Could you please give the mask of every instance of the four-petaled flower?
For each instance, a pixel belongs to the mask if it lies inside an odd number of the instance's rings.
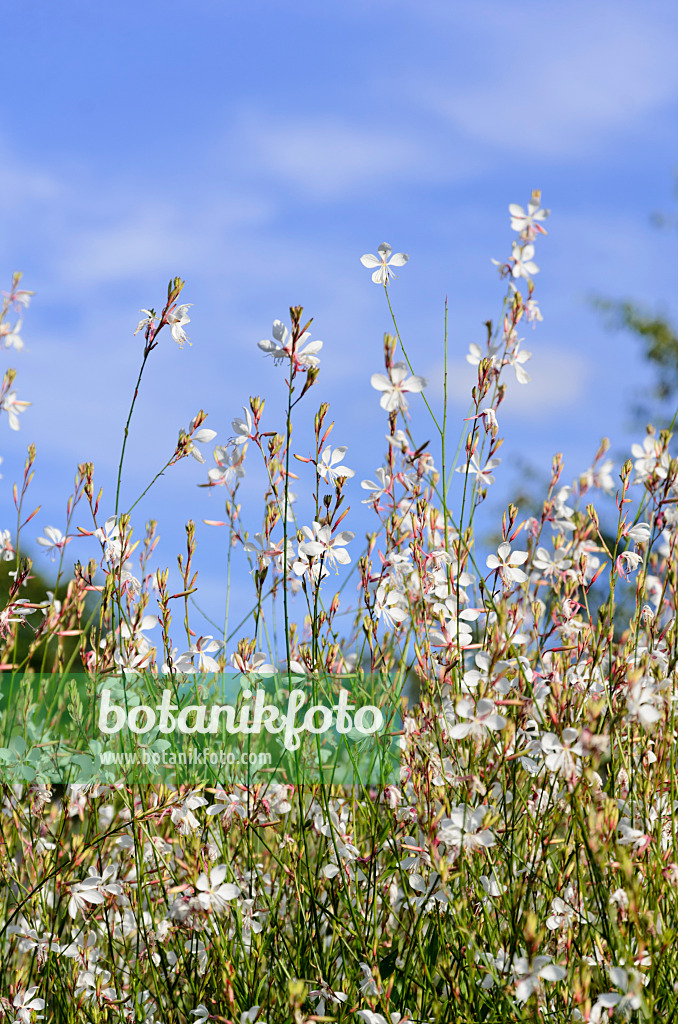
[[[492,830],[482,828],[483,822],[488,813],[489,808],[486,804],[475,808],[462,804],[454,807],[449,818],[443,818],[439,823],[437,836],[440,841],[452,847],[474,850],[490,847],[494,845],[496,840]]]
[[[153,323],[157,318],[153,312],[147,309],[141,309],[140,311],[147,315],[141,320],[140,320],[134,332],[134,336]]]
[[[203,672],[219,672],[218,662],[211,655],[223,648],[223,643],[214,639],[209,635],[199,637],[195,644],[191,645],[189,651],[180,655],[175,662],[176,670],[184,673]],[[197,666],[193,665],[193,659],[197,659]]]
[[[190,322],[190,318],[185,313],[192,304],[184,304],[177,307],[174,311],[167,314],[166,317],[174,341],[178,343],[181,349],[188,338],[183,329],[184,325]]]
[[[181,835],[187,836],[197,831],[200,827],[200,823],[197,817],[192,813],[195,809],[207,805],[208,801],[202,796],[194,792],[190,792],[186,797],[181,804],[173,808],[171,815],[171,820]]]
[[[45,535],[36,538],[38,544],[50,550],[52,555],[53,560],[57,551],[61,551],[71,539],[70,537],[65,537],[58,528],[51,526],[46,526],[44,531]]]
[[[202,428],[194,431],[197,417],[194,417],[190,422],[188,431],[186,435],[181,430],[179,436],[180,442],[185,435],[189,439],[186,450],[186,454],[191,454],[199,463],[204,464],[205,458],[198,448],[196,447],[196,443],[208,443],[216,437],[216,431],[208,428]]]
[[[529,281],[531,274],[535,274],[539,272],[539,267],[533,262],[533,258],[535,250],[532,244],[521,246],[517,242],[513,242],[512,253],[512,257],[513,265],[511,271],[514,278],[522,277]]]
[[[14,347],[18,353],[23,349],[24,345],[19,333],[23,322],[19,318],[13,327],[8,323],[0,324],[0,341],[4,348]]]
[[[16,396],[16,391],[10,391],[3,399],[0,408],[7,412],[10,428],[17,432],[20,428],[19,420],[18,416],[32,403],[25,400],[18,400]]]
[[[237,898],[241,891],[237,885],[224,881],[228,870],[226,864],[220,864],[213,867],[208,874],[204,871],[199,875],[196,882],[197,894],[197,899],[203,909],[210,911],[214,911],[219,914],[224,912],[227,908],[227,903]]]
[[[293,338],[289,331],[280,320],[275,320],[272,329],[273,339],[266,339],[259,342],[258,347],[266,354],[272,356],[274,363],[278,364],[288,359],[293,358],[295,369],[302,371],[307,370],[311,367],[318,367],[320,362],[317,354],[322,348],[323,344],[322,340],[308,341],[311,332],[304,332],[297,341],[293,352]]]
[[[24,1024],[28,1024],[33,1019],[32,1014],[36,1011],[45,1008],[45,1001],[41,998],[35,998],[35,995],[38,990],[38,986],[33,986],[26,990],[20,989],[14,997],[12,1005],[16,1014],[15,1020]],[[36,1019],[41,1019],[45,1016],[38,1013]]]
[[[372,275],[373,283],[387,285],[390,278],[396,276],[391,269],[392,266],[404,266],[410,257],[406,254],[398,253],[391,255],[392,249],[388,243],[382,243],[378,248],[379,257],[372,254],[365,254],[360,259],[361,263],[369,269],[376,268]]]
[[[422,392],[429,382],[424,377],[409,374],[404,362],[396,362],[390,369],[389,375],[378,373],[373,374],[371,378],[372,387],[382,392],[379,405],[388,412],[407,410],[407,403],[404,395],[408,392]]]
[[[481,468],[477,457],[474,453],[471,457],[467,466],[458,466],[456,472],[476,474],[479,485],[489,485],[495,483],[495,478],[491,473],[500,463],[501,459],[490,459],[486,462],[485,466]]]
[[[514,978],[517,982],[515,993],[517,999],[521,1002],[527,1001],[539,984],[540,979],[551,981],[560,981],[567,975],[564,968],[551,962],[552,957],[542,955],[530,960],[524,956],[514,958],[512,970]]]
[[[237,481],[246,475],[243,465],[245,449],[218,445],[213,449],[213,454],[216,465],[208,470],[209,486],[226,486],[232,490]]]
[[[5,561],[10,561],[15,557],[15,553],[10,532],[8,529],[0,532],[0,558]]]
[[[333,487],[340,477],[346,478],[350,478],[355,475],[355,471],[343,465],[338,464],[344,457],[347,451],[347,447],[343,446],[339,446],[332,450],[331,446],[326,446],[323,450],[319,461],[317,465],[317,475]]]
[[[371,480],[363,480],[360,486],[364,489],[370,491],[369,497],[361,502],[368,505],[378,501],[384,494],[388,493],[391,486],[392,479],[387,469],[383,467],[379,467],[375,472],[376,482]]]
[[[565,728],[562,733],[562,739],[554,733],[548,732],[541,737],[541,747],[545,756],[544,760],[548,771],[556,772],[566,778],[570,777],[574,774],[579,774],[578,758],[584,753],[583,745],[579,739],[579,734],[577,730],[572,728]]]
[[[497,555],[489,555],[486,560],[486,565],[492,570],[498,571],[500,578],[507,589],[515,583],[524,583],[528,578],[525,572],[517,567],[525,562],[528,557],[528,553],[524,551],[512,551],[509,542],[504,542],[497,548]]]
[[[233,438],[233,444],[240,445],[245,443],[250,440],[254,433],[253,422],[251,411],[247,408],[243,406],[244,418],[237,417],[233,419],[232,424],[235,435]]]
[[[323,570],[328,564],[333,566],[338,563],[344,565],[349,564],[351,560],[349,554],[344,547],[355,538],[355,534],[349,531],[341,531],[333,536],[330,526],[320,524],[314,521],[311,528],[303,525],[302,532],[306,539],[299,544],[299,558],[293,567],[296,574],[300,576],[309,569],[311,559],[322,558],[323,562]]]
[[[507,720],[502,716],[496,713],[495,705],[491,700],[484,698],[478,701],[475,707],[472,701],[466,698],[461,698],[457,703],[456,712],[459,717],[466,719],[465,723],[460,721],[451,728],[449,734],[452,739],[462,739],[470,735],[477,737],[484,737],[485,730],[492,731],[501,730],[507,725]]]
[[[535,193],[528,204],[527,211],[517,204],[509,204],[509,210],[511,217],[511,229],[520,232],[520,237],[525,241],[529,242],[533,241],[538,233],[548,234],[540,222],[549,216],[550,210],[540,208],[540,194]]]

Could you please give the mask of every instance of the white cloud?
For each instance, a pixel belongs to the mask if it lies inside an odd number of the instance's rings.
[[[267,118],[255,111],[250,111],[241,121],[235,135],[242,138],[244,148],[243,159],[259,172],[263,170],[284,179],[318,199],[327,199],[341,196],[363,186],[386,186],[392,182],[414,181],[423,182],[450,178],[450,168],[443,165],[439,147],[431,147],[422,137],[408,129],[397,132],[376,129],[370,124],[359,125],[337,117],[311,117],[289,121],[278,118]],[[454,176],[467,175],[471,170],[470,165],[455,167]]]
[[[62,190],[60,182],[52,175],[38,167],[19,158],[10,149],[4,141],[0,138],[0,189],[5,207],[9,206],[15,210],[33,207],[35,203],[57,201]]]
[[[580,352],[563,347],[538,343],[530,346],[528,337],[523,347],[533,352],[532,358],[524,365],[530,377],[530,382],[522,385],[517,382],[513,371],[509,366],[504,369],[501,380],[507,384],[506,395],[497,413],[501,426],[502,416],[527,420],[543,419],[543,415],[581,407],[586,394],[588,381],[592,378],[592,369],[588,361]],[[471,401],[471,389],[477,382],[477,369],[466,362],[456,361],[448,365],[448,398],[467,409]],[[442,367],[438,367],[427,375],[432,384],[428,391],[438,402],[442,396]]]
[[[646,3],[642,9],[597,4],[586,8],[575,5],[548,8],[548,18],[518,18],[514,8],[509,19],[492,6],[492,17],[483,19],[482,31],[486,49],[499,57],[483,65],[483,84],[464,83],[451,89],[447,79],[427,86],[414,86],[430,108],[437,110],[468,135],[490,145],[537,156],[570,158],[596,150],[601,141],[648,116],[654,109],[678,96],[678,64],[675,59],[678,36],[674,27],[652,18],[652,7]]]

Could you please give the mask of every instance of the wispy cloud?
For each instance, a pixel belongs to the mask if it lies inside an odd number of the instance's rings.
[[[504,371],[503,379],[508,385],[505,398],[498,411],[499,420],[507,416],[527,421],[542,420],[545,413],[571,411],[584,404],[594,369],[585,356],[564,346],[540,344],[532,346],[526,343],[523,347],[529,350],[533,348],[532,358],[524,365],[531,380],[525,385],[516,381],[510,367]],[[448,395],[451,401],[464,408],[470,404],[472,387],[477,383],[477,369],[465,361],[453,361],[448,367]],[[439,402],[443,392],[442,368],[438,366],[428,374],[431,385],[428,392]]]
[[[662,10],[647,2],[640,7],[594,3],[589,5],[549,6],[547,27],[541,16],[530,18],[523,4],[523,18],[512,6],[510,14],[500,11],[497,5],[477,4],[464,18],[472,36],[482,26],[483,41],[493,59],[478,64],[479,73],[466,75],[463,81],[451,81],[449,72],[434,68],[418,82],[407,82],[408,91],[467,135],[491,147],[539,157],[574,159],[604,149],[604,141],[645,119],[655,110],[678,96],[678,65],[675,60],[678,32]]]
[[[337,199],[365,187],[385,189],[404,183],[450,180],[451,170],[438,146],[412,124],[401,124],[397,132],[380,128],[368,118],[342,116],[304,117],[293,120],[267,115],[261,110],[251,109],[238,120],[233,136],[242,166],[257,175],[286,182],[319,200]],[[465,162],[455,167],[453,177],[470,174],[473,166]]]

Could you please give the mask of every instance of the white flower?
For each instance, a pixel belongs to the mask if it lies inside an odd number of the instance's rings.
[[[106,880],[112,870],[108,868],[103,876],[91,876],[80,882],[75,883],[70,886],[70,899],[68,909],[69,915],[74,919],[77,915],[79,909],[83,914],[90,909],[90,904],[98,905],[105,902],[105,894],[116,895],[122,895],[122,887],[117,883],[111,883]]]
[[[11,391],[5,396],[0,405],[0,408],[7,412],[9,421],[9,425],[12,430],[17,431],[20,429],[18,416],[33,403],[23,400],[16,399],[16,391]]]
[[[175,660],[175,667],[177,671],[186,673],[201,672],[219,672],[218,663],[210,656],[223,647],[223,642],[214,640],[211,636],[201,636],[190,648],[188,652],[182,654]],[[197,668],[193,664],[193,658],[197,658]]]
[[[529,382],[530,378],[523,366],[531,357],[531,352],[525,350],[520,351],[517,343],[514,350],[506,355],[506,362],[513,366],[518,383],[525,384]]]
[[[379,986],[375,979],[371,968],[367,963],[361,962],[359,965],[364,978],[359,984],[361,993],[366,996],[379,996],[380,992]]]
[[[318,475],[330,485],[335,485],[339,477],[350,478],[355,475],[355,471],[343,465],[338,465],[345,456],[348,447],[342,446],[336,447],[333,451],[330,446],[326,446],[323,450],[320,460],[317,465],[317,469]]]
[[[296,560],[292,562],[291,567],[295,575],[300,577],[307,575],[316,585],[329,576],[329,569],[322,561],[306,553],[300,544]]]
[[[59,529],[48,525],[44,530],[45,536],[40,536],[36,538],[38,544],[52,551],[52,558],[54,558],[57,551],[62,550],[69,541],[71,539],[64,536]]]
[[[190,318],[186,314],[187,309],[193,304],[185,304],[177,307],[175,311],[167,314],[167,322],[170,327],[171,333],[174,340],[182,348],[188,338],[183,329],[184,325],[190,322]]]
[[[259,342],[258,347],[273,358],[275,363],[278,364],[292,357],[292,336],[281,320],[275,320],[272,327],[273,340],[266,339]],[[319,340],[309,342],[310,332],[304,332],[298,340],[294,352],[294,363],[301,370],[319,366],[320,361],[316,354],[323,348],[323,342]]]
[[[259,1016],[260,1005],[256,1005],[247,1010],[242,1013],[240,1019],[240,1024],[253,1024],[256,1020],[256,1024],[267,1024],[266,1020],[265,1020]]]
[[[521,1002],[526,1002],[539,984],[539,979],[551,981],[559,981],[566,977],[565,969],[551,962],[552,958],[548,956],[537,956],[531,961],[526,957],[514,957],[513,973],[518,982],[515,993],[517,999]]]
[[[268,676],[274,674],[276,670],[272,664],[268,663],[266,654],[262,652],[253,653],[248,659],[238,652],[234,652],[231,657],[231,662],[237,670],[239,672],[245,675],[255,674]]]
[[[95,535],[104,548],[104,557],[110,562],[116,564],[120,560],[122,553],[122,544],[120,538],[119,528],[117,524],[116,516],[111,516],[105,521],[104,526],[95,531]]]
[[[140,320],[134,334],[135,335],[146,328],[147,326],[151,324],[157,319],[155,315],[149,310],[145,309],[139,310],[146,315],[142,320]]]
[[[135,633],[131,632],[127,624],[123,622],[120,628],[120,643],[116,643],[114,658],[116,665],[134,671],[147,667],[155,657],[156,649],[142,631],[153,630],[158,624],[157,616],[148,614],[143,616],[142,620]],[[106,641],[102,640],[101,646],[105,646]]]
[[[387,591],[386,583],[382,582],[378,587],[374,607],[374,612],[378,621],[382,622],[387,629],[393,629],[409,617],[406,596],[397,590]]]
[[[195,935],[185,943],[184,947],[187,953],[196,957],[197,972],[199,976],[204,976],[206,972],[209,961],[209,956],[204,942]]]
[[[368,498],[363,500],[362,503],[371,504],[378,500],[389,491],[391,484],[391,477],[387,469],[380,467],[375,472],[377,482],[366,480],[362,481],[361,486],[364,490],[369,490],[370,494]]]
[[[229,446],[217,445],[213,450],[213,455],[216,465],[208,470],[208,478],[211,486],[225,486],[232,489],[239,479],[245,476],[243,465],[245,449],[234,449]]]
[[[265,339],[258,342],[258,347],[266,354],[271,356],[276,364],[291,356],[291,341],[289,333],[286,327],[280,320],[275,320],[272,327],[273,340],[269,339]]]
[[[484,353],[481,347],[476,343],[470,343],[469,347],[469,351],[466,357],[466,361],[472,365],[478,366],[482,359],[488,359],[493,367],[498,368],[501,360],[496,357],[499,350],[499,345],[489,345]]]
[[[527,321],[532,323],[533,329],[537,321],[543,321],[543,316],[538,304],[538,300],[531,298],[524,301],[524,308]]]
[[[513,242],[512,253],[513,266],[511,272],[514,278],[522,277],[529,281],[531,274],[535,274],[539,272],[539,267],[533,262],[532,258],[534,255],[534,246],[530,244],[521,247],[518,242]]]
[[[277,542],[267,541],[263,534],[258,532],[253,535],[253,541],[248,540],[244,543],[243,547],[246,552],[257,556],[259,568],[267,567],[273,562],[278,572],[282,570],[284,562],[284,538]],[[288,537],[288,562],[292,561],[294,557],[292,541]]]
[[[253,434],[253,421],[250,409],[243,406],[244,418],[237,417],[233,419],[232,426],[235,433],[233,440],[234,445],[239,445],[243,444],[249,440]]]
[[[626,818],[622,818],[617,825],[622,837],[617,840],[620,845],[632,845],[636,853],[642,850],[651,842],[651,837],[641,829],[631,828],[630,819]]]
[[[495,712],[495,705],[491,700],[485,699],[479,700],[475,709],[472,700],[462,698],[457,702],[456,709],[457,715],[468,720],[457,724],[449,730],[449,734],[452,739],[461,739],[470,735],[478,737],[483,737],[485,730],[495,731],[503,729],[507,723],[506,719]]]
[[[528,204],[527,212],[517,204],[509,204],[509,210],[511,217],[511,229],[520,232],[521,238],[525,241],[533,241],[537,233],[548,234],[540,223],[549,216],[550,210],[540,209],[540,195],[536,192]]]
[[[187,452],[193,456],[199,463],[204,464],[205,458],[196,446],[196,443],[207,443],[213,440],[216,436],[216,431],[208,428],[202,428],[195,431],[196,417],[191,420],[186,436],[190,438],[190,442],[187,448]],[[182,438],[183,431],[180,431],[179,437]]]
[[[407,407],[407,403],[403,395],[408,392],[422,392],[429,382],[422,377],[409,374],[404,362],[397,362],[391,367],[389,376],[382,373],[376,373],[371,376],[371,386],[383,393],[380,400],[380,406],[388,412],[397,410],[404,411]]]
[[[386,1018],[380,1013],[375,1011],[364,1009],[356,1011],[358,1016],[368,1024],[389,1024]],[[390,1011],[390,1020],[391,1024],[399,1024],[402,1019],[402,1015],[396,1011]],[[412,1020],[408,1013],[405,1020]]]
[[[481,410],[476,414],[467,418],[469,420],[473,420],[479,418],[483,419],[483,426],[487,434],[493,431],[498,431],[498,422],[495,410],[491,407],[488,407]]]
[[[15,554],[10,532],[8,529],[0,532],[0,554],[3,561],[10,561],[14,558]]]
[[[633,721],[639,721],[645,729],[654,724],[661,718],[661,713],[655,705],[656,692],[651,680],[642,677],[631,685],[626,696],[627,719]]]
[[[629,574],[637,569],[643,560],[640,554],[636,552],[624,551],[618,557],[615,563],[615,567],[620,574],[626,580],[628,580]]]
[[[306,539],[299,544],[299,556],[306,556],[306,560],[318,558],[324,556],[323,560],[324,564],[334,566],[338,563],[344,565],[349,564],[351,560],[349,554],[344,547],[355,538],[355,534],[349,531],[341,531],[333,536],[330,526],[323,526],[313,521],[312,528],[303,525],[302,531]],[[304,570],[300,572],[297,567],[298,561],[294,566],[294,570],[298,575],[302,575]]]
[[[407,262],[409,258],[408,254],[398,253],[391,255],[392,249],[388,243],[382,243],[378,248],[378,257],[373,254],[365,254],[360,259],[361,263],[368,269],[376,268],[372,275],[373,282],[379,284],[387,285],[390,278],[396,276],[391,269],[392,266],[404,266]]]
[[[237,885],[224,882],[227,872],[227,867],[224,863],[213,867],[208,874],[203,871],[197,878],[196,887],[198,891],[198,901],[204,909],[222,913],[226,910],[228,902],[237,898],[241,891]]]
[[[634,482],[644,482],[654,475],[659,479],[665,479],[668,473],[669,463],[669,453],[664,450],[656,437],[648,434],[643,440],[642,444],[633,444],[630,449],[635,459],[634,466],[637,475]]]
[[[26,308],[30,305],[31,297],[35,294],[33,291],[25,290],[15,290],[13,286],[11,293],[2,292],[3,296],[9,299],[13,305],[15,310],[19,310],[22,306]],[[18,283],[18,279],[23,275],[19,274],[14,283]]]
[[[16,323],[13,328],[8,324],[0,324],[0,337],[4,348],[14,347],[18,352],[22,350],[24,345],[19,333],[22,323],[20,318]]]
[[[453,809],[449,818],[443,818],[440,822],[438,828],[438,839],[452,847],[461,847],[471,850],[486,848],[495,845],[495,837],[492,830],[480,828],[488,812],[487,804],[475,808],[462,804]]]
[[[201,828],[198,820],[192,812],[199,807],[204,806],[209,802],[204,797],[194,793],[190,793],[180,805],[174,808],[171,813],[171,819],[181,835],[187,836]]]
[[[12,1005],[16,1013],[16,1021],[22,1024],[29,1024],[33,1018],[32,1013],[45,1008],[45,1001],[41,998],[35,998],[35,994],[38,990],[38,986],[33,986],[26,990],[20,989],[14,997]],[[45,1016],[37,1013],[37,1019],[41,1019]]]
[[[623,534],[636,543],[647,543],[651,534],[651,525],[644,523],[639,523],[636,525],[627,529]]]
[[[548,770],[554,773],[558,772],[562,777],[569,777],[574,774],[579,774],[578,757],[583,754],[583,748],[581,743],[578,739],[579,735],[578,730],[571,728],[564,728],[562,735],[562,741],[556,734],[548,732],[541,737],[541,748],[545,755],[545,763]]]
[[[560,555],[559,550],[552,554],[546,549],[540,546],[537,549],[533,562],[533,566],[545,580],[551,577],[557,577],[563,572],[571,566],[571,559]]]
[[[524,571],[516,567],[526,562],[529,553],[522,551],[512,551],[509,542],[504,542],[497,548],[497,555],[489,555],[486,560],[487,568],[498,571],[504,585],[507,589],[515,583],[524,583],[528,578]]]
[[[448,621],[443,621],[441,630],[431,630],[429,635],[432,647],[440,647],[454,652],[458,647],[465,647],[473,642],[472,628],[463,619],[466,613],[462,612],[460,618],[453,617]],[[444,609],[449,612],[449,608],[445,604]],[[457,612],[456,607],[452,610]]]
[[[501,459],[489,459],[483,468],[480,467],[477,455],[473,454],[467,465],[457,467],[456,471],[462,473],[468,473],[476,475],[478,480],[479,485],[490,485],[495,482],[495,478],[492,472],[500,463]]]
[[[336,1005],[340,1005],[348,999],[348,995],[340,991],[333,990],[323,981],[318,989],[310,991],[308,996],[317,999],[316,1010],[316,1014],[321,1017],[325,1016],[326,1010],[326,1003],[329,1002]]]
[[[507,887],[500,882],[493,870],[490,876],[482,875],[478,878],[484,890],[488,897],[497,898],[505,892]]]
[[[223,788],[216,787],[214,796],[216,802],[208,807],[206,812],[207,816],[221,815],[223,823],[228,827],[234,814],[243,819],[247,816],[247,811],[236,794],[227,794]]]

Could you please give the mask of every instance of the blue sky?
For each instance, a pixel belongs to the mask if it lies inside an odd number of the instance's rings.
[[[358,484],[381,464],[385,424],[369,376],[381,368],[382,335],[390,327],[384,298],[358,260],[384,240],[411,256],[391,290],[416,371],[429,378],[431,399],[439,399],[444,297],[449,299],[454,414],[465,415],[468,344],[484,338],[483,322],[499,313],[503,287],[490,260],[510,255],[509,201],[524,204],[535,187],[552,213],[536,256],[543,325],[525,331],[532,384],[511,387],[499,420],[506,438],[496,497],[517,474],[521,458],[546,471],[555,451],[565,452],[567,479],[586,467],[604,434],[620,455],[637,435],[629,430],[629,402],[653,381],[633,338],[609,333],[586,300],[593,293],[635,298],[674,313],[676,238],[651,226],[651,211],[671,208],[677,158],[678,10],[673,2],[568,3],[345,0],[340,4],[215,0],[120,0],[116,3],[24,1],[4,9],[3,108],[0,118],[0,271],[5,282],[17,268],[36,295],[24,322],[25,351],[4,355],[17,370],[17,395],[33,401],[15,434],[2,416],[2,529],[13,524],[10,490],[30,440],[39,446],[32,502],[44,506],[32,526],[63,525],[66,496],[78,461],[93,460],[106,514],[111,511],[121,433],[140,358],[139,307],[160,306],[170,276],[185,277],[192,346],[181,351],[167,336],[151,358],[130,440],[125,494],[135,498],[174,447],[178,431],[202,407],[222,442],[250,393],[267,397],[268,428],[282,427],[282,374],[255,346],[292,304],[303,304],[324,344],[321,377],[305,415],[310,418],[320,397],[332,401],[335,443],[349,445],[355,530],[359,535],[372,525]],[[159,564],[175,565],[187,517],[197,520],[203,604],[220,617],[225,539],[200,520],[220,517],[220,495],[196,489],[206,471],[188,459],[173,469],[139,508],[138,529],[150,515],[160,519]],[[255,500],[262,478],[253,454],[244,497]],[[421,439],[432,434],[417,412]],[[74,540],[67,554],[86,556]]]

